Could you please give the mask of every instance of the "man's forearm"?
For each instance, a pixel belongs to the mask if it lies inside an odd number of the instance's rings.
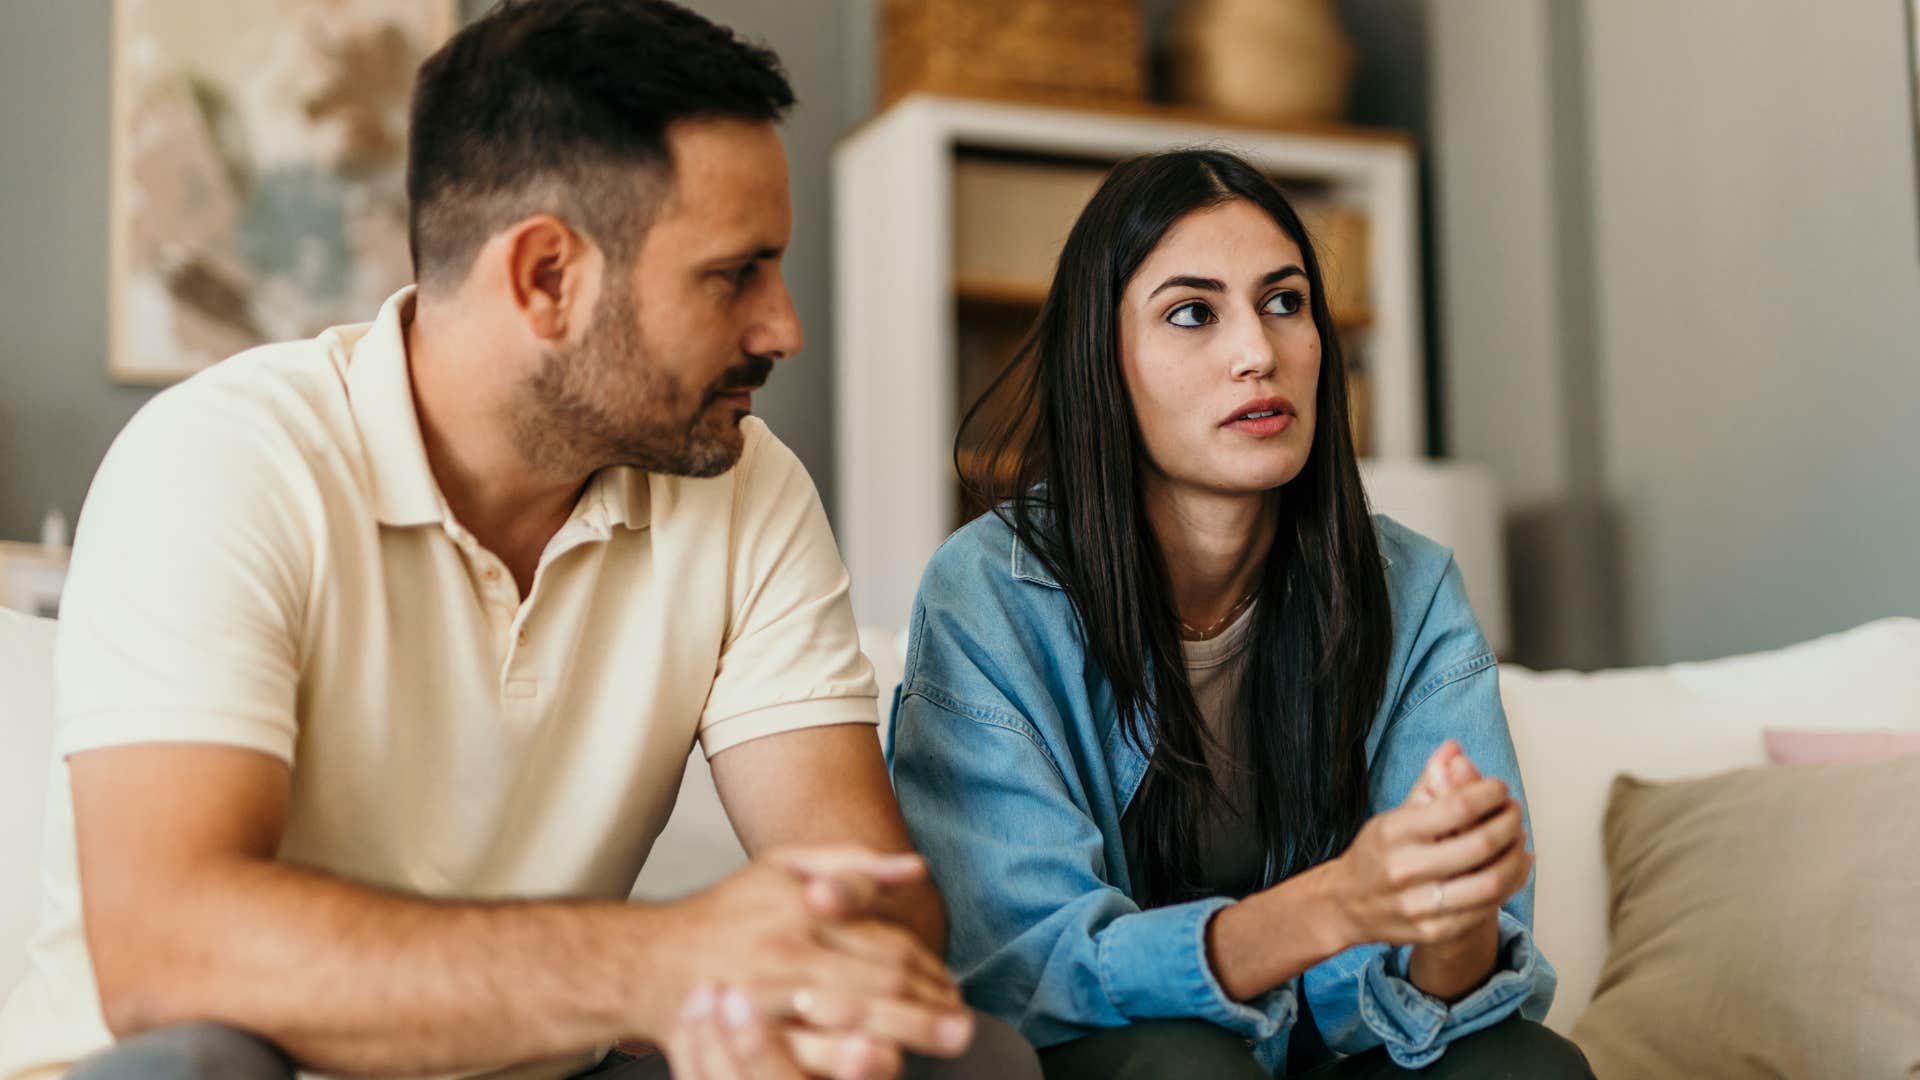
[[[203,866],[172,894],[151,896],[138,934],[108,935],[90,925],[107,1016],[117,1036],[175,1023],[210,1019],[258,1033],[316,1071],[400,1075],[492,1066],[567,1054],[622,1037],[665,1038],[664,1019],[675,1014],[682,980],[664,969],[662,942],[673,941],[666,910],[614,902],[447,903],[395,896],[280,863],[234,860]]]

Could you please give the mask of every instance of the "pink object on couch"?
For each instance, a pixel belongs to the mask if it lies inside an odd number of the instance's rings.
[[[1920,733],[1867,731],[1815,731],[1767,729],[1764,734],[1767,757],[1772,764],[1781,765],[1839,762],[1862,762],[1920,753]]]

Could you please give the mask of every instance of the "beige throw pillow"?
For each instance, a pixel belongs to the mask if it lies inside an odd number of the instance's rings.
[[[1920,1078],[1920,758],[1867,763],[1800,765],[1746,770],[1698,780],[1656,784],[1625,777],[1615,779],[1605,823],[1605,845],[1611,883],[1611,948],[1592,1004],[1571,1033],[1602,1080],[1690,1078]]]

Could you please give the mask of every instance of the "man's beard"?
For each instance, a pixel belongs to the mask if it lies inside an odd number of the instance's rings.
[[[737,413],[717,414],[711,409],[720,394],[759,387],[771,373],[772,361],[748,355],[690,403],[691,393],[649,353],[640,332],[636,306],[630,289],[610,288],[596,305],[593,321],[579,344],[558,346],[544,353],[540,367],[525,383],[513,409],[512,434],[516,446],[534,469],[561,474],[623,464],[666,475],[710,477],[724,472],[738,461],[743,445]]]

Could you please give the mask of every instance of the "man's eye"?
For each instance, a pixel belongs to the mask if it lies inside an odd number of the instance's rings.
[[[1298,291],[1286,290],[1277,293],[1270,297],[1263,306],[1263,313],[1273,315],[1289,315],[1296,314],[1304,308],[1304,299]]]
[[[729,273],[729,279],[736,289],[741,289],[752,282],[758,275],[759,265],[756,261],[745,265]]]
[[[1210,309],[1204,302],[1192,301],[1180,305],[1168,313],[1167,320],[1170,324],[1180,327],[1195,328],[1216,321]]]

